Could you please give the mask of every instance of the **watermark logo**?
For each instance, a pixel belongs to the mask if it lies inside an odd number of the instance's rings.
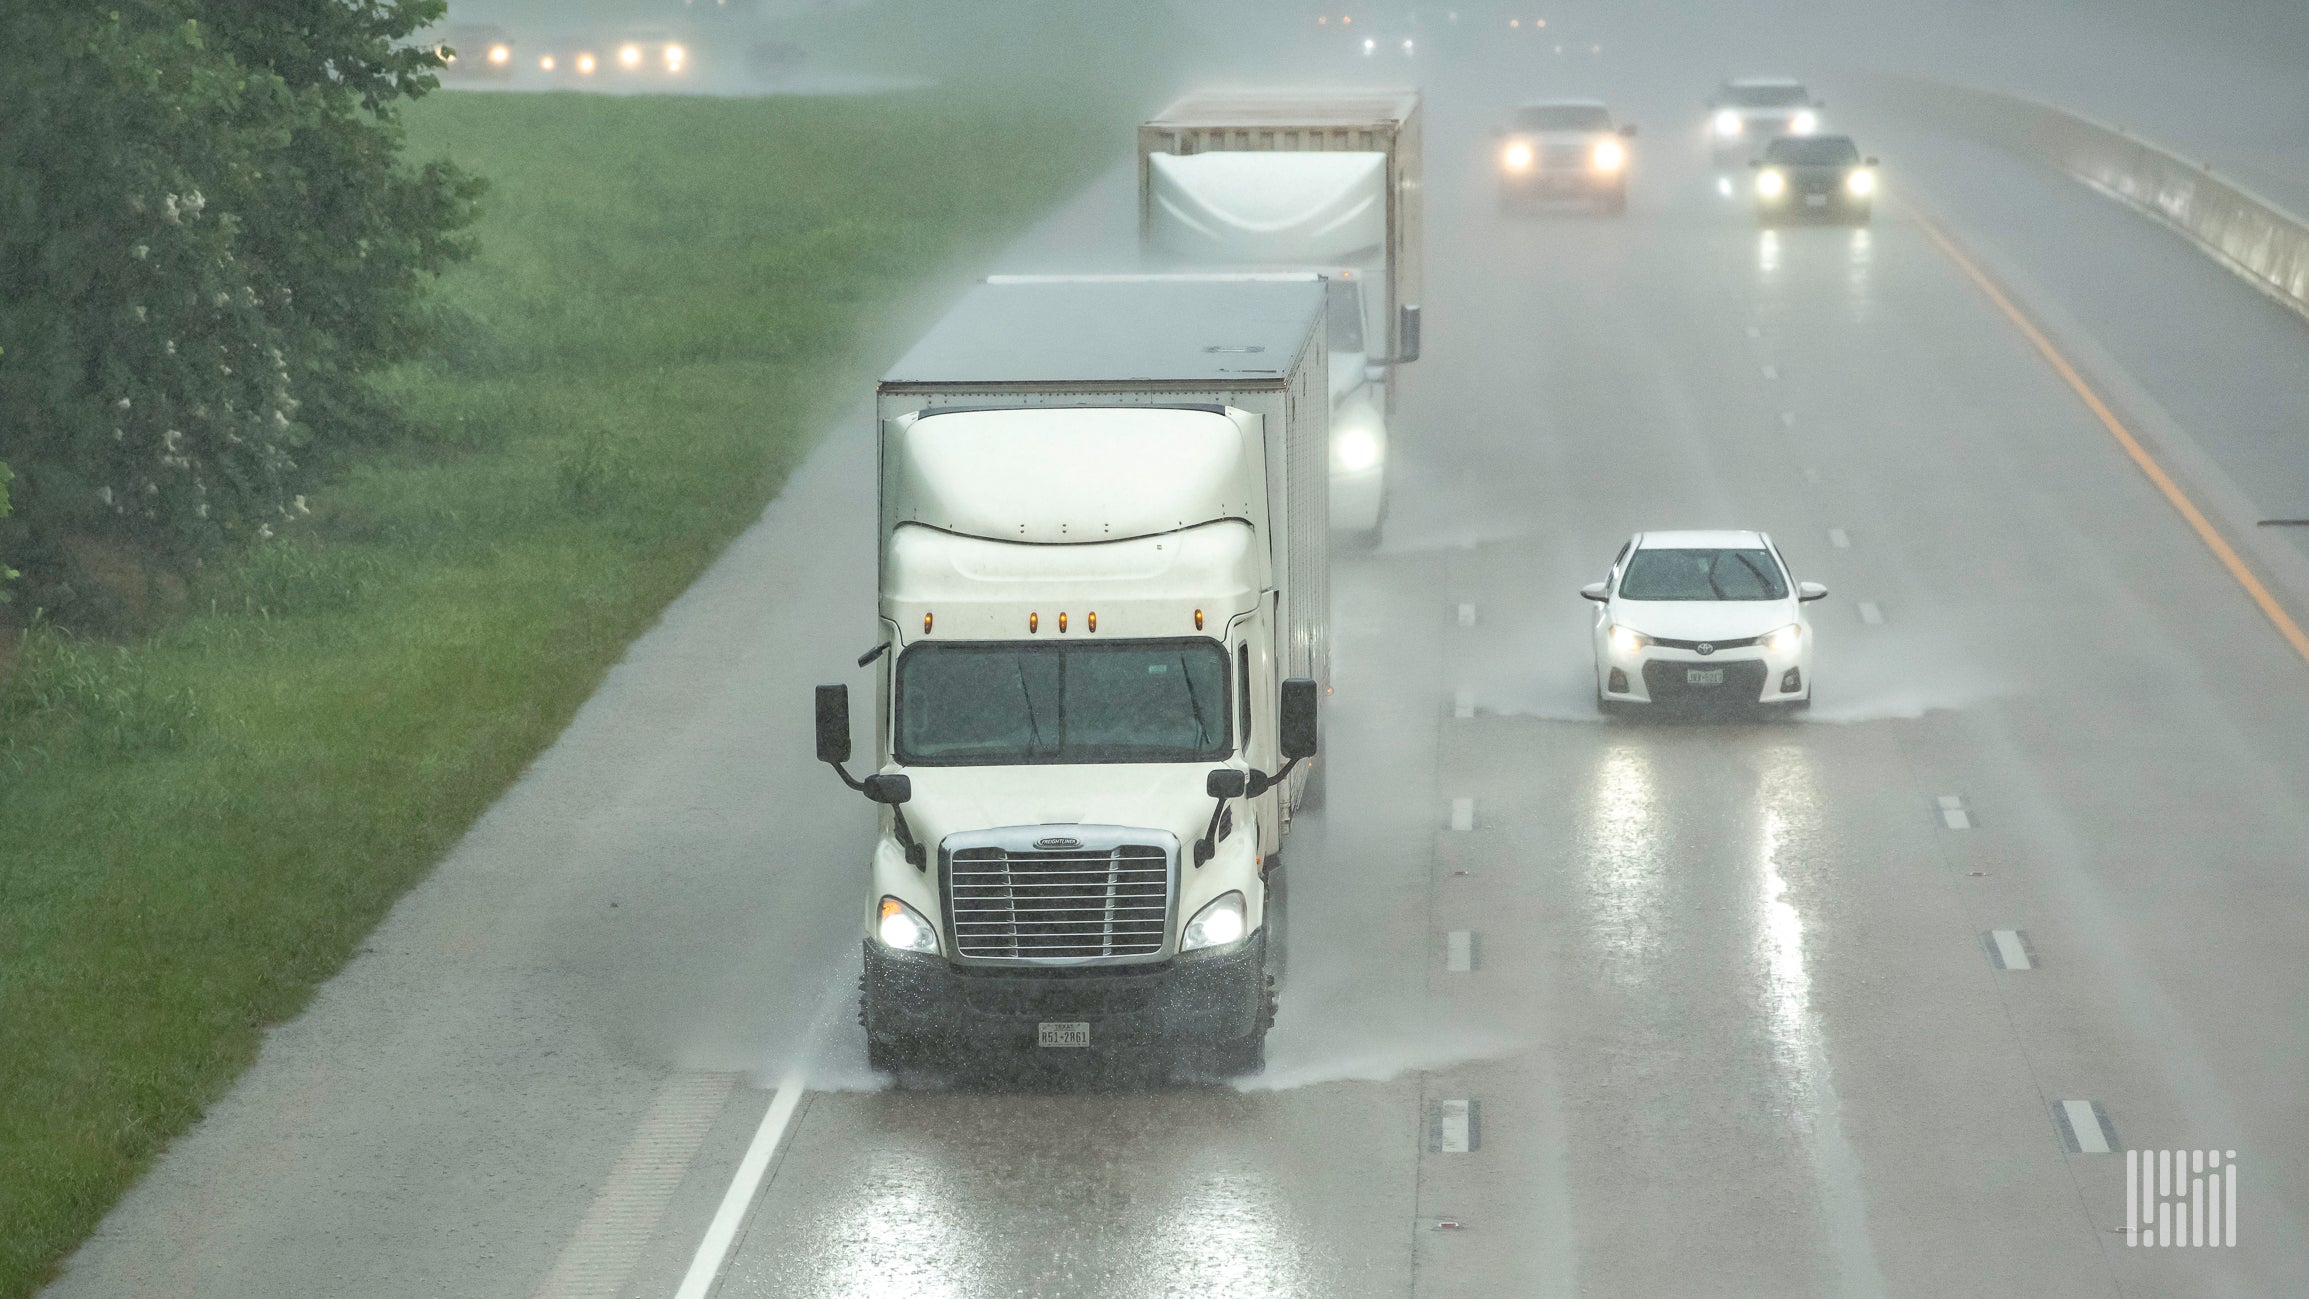
[[[2127,1150],[2126,1157],[2126,1232],[2129,1245],[2137,1247],[2234,1247],[2237,1242],[2237,1182],[2236,1151],[2211,1150]]]

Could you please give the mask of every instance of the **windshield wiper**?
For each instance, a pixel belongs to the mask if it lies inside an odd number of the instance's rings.
[[[1030,752],[1039,749],[1041,745],[1038,721],[1030,692],[1023,678],[1023,670],[1020,660],[1014,658],[1014,678],[1018,685],[1028,716],[1030,728]]]
[[[1198,693],[1195,688],[1183,654],[1177,659],[1181,672],[1182,680],[1190,701],[1190,705],[1197,728],[1197,748],[1210,748],[1209,729],[1201,710]]]

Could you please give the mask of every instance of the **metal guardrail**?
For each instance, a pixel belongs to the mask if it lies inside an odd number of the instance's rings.
[[[1906,77],[1886,77],[1878,87],[1887,104],[1917,111],[1983,140],[2058,169],[2174,228],[2228,267],[2302,315],[2309,318],[2309,223],[2269,200],[2213,174],[2209,165],[2192,162],[2134,135],[2053,106],[2009,94]]]

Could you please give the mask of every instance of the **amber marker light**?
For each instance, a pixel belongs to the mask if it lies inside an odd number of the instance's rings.
[[[1058,629],[1063,635],[1068,629],[1068,614],[1062,611],[1058,616]]]
[[[926,636],[931,632],[933,624],[933,617],[931,613],[926,611],[923,617],[923,632]]]
[[[1039,628],[1039,617],[1038,613],[1030,612],[1029,619],[1029,628],[1030,634],[1038,632]]]
[[[1095,611],[1091,611],[1086,614],[1086,630],[1091,633],[1095,633],[1097,629],[1097,616]]]
[[[1204,613],[1201,609],[1194,610],[1194,625],[1197,630],[1202,630],[1204,627]]]

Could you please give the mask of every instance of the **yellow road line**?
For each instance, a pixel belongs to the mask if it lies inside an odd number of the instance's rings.
[[[1934,223],[1918,214],[1917,220],[1929,237],[2027,338],[2188,524],[2302,659],[2309,660],[2309,638],[2230,544],[2046,336],[2015,305]]]

